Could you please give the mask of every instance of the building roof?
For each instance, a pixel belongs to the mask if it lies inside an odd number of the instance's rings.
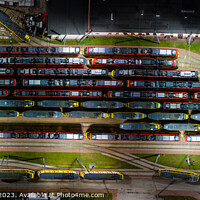
[[[158,33],[200,33],[200,28],[199,24],[200,18],[200,1],[196,0],[178,0],[174,1],[170,0],[151,0],[153,1],[145,0],[141,1],[133,0],[65,0],[49,0],[49,26],[48,28],[49,34],[71,34],[82,35],[87,31],[88,19],[88,4],[90,1],[90,22],[89,26],[93,32],[143,32],[152,33],[156,31]]]
[[[88,0],[49,0],[48,9],[49,16],[48,19],[48,31],[49,35],[63,35],[67,34],[80,35],[84,35],[87,30],[87,25],[88,15],[87,17],[88,11]]]

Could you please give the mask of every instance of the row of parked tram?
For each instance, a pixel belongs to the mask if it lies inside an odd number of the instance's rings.
[[[104,98],[102,97],[109,98],[118,98],[122,99],[126,98],[135,99],[154,99],[161,100],[170,99],[168,100],[174,99],[185,100],[190,98],[190,96],[187,92],[182,92],[154,91],[112,91],[104,92],[100,90],[61,90],[31,89],[17,89],[12,93],[16,97],[29,97],[27,98],[36,97],[45,97],[58,98],[56,97],[63,98]],[[0,89],[0,97],[5,97],[9,95],[9,90],[4,89]],[[196,100],[200,99],[200,92],[194,92],[192,96],[191,94],[191,98],[192,98]]]
[[[13,107],[17,108],[24,107],[31,107],[36,106],[48,108],[61,108],[59,107],[66,108],[74,108],[79,107],[95,109],[119,109],[123,108],[138,109],[138,110],[145,109],[159,109],[161,108],[165,110],[200,110],[200,103],[196,102],[164,102],[162,103],[150,101],[134,101],[125,103],[120,101],[88,101],[80,102],[72,100],[42,100],[37,102],[30,100],[16,100],[6,99],[4,100],[0,100],[0,107]]]
[[[126,132],[112,133],[105,133],[87,132],[86,134],[86,138],[93,141],[146,141],[151,142],[149,141],[158,142],[179,142],[180,140],[180,136],[179,132],[169,133],[158,132],[148,133],[143,132],[139,133],[137,132],[130,133]],[[79,141],[84,140],[84,135],[83,133],[73,132],[63,132],[43,131],[1,131],[0,134],[0,139],[20,139],[53,140],[60,140]],[[186,134],[186,141],[189,142],[200,142],[200,135],[188,134]]]
[[[93,170],[81,171],[79,172],[74,170],[52,169],[48,169],[36,171],[28,169],[0,169],[0,179],[3,180],[30,180],[28,181],[35,179],[35,180],[39,179],[44,180],[75,180],[81,178],[81,179],[90,180],[123,180],[125,176],[121,173],[117,171],[101,170]],[[162,178],[170,179],[175,180],[182,180],[188,182],[198,182],[199,180],[199,174],[198,174],[194,172],[179,170],[173,169],[159,169],[158,171],[158,175]]]
[[[23,179],[24,180],[40,179],[43,180],[74,180],[79,178],[87,180],[123,180],[125,176],[121,173],[117,171],[99,170],[93,170],[83,171],[79,172],[74,170],[62,170],[50,169],[35,171],[28,169],[0,169],[0,179],[3,180],[7,179],[12,180],[12,179],[17,180]],[[188,182],[198,182],[199,180],[199,174],[198,174],[194,172],[179,170],[173,169],[160,169],[159,168],[158,173],[160,177],[175,180],[182,180]]]
[[[10,110],[0,110],[0,117],[17,117],[21,116],[29,118],[59,118],[63,117],[74,118],[101,119],[110,118],[114,119],[133,120],[138,120],[143,119],[148,117],[148,119],[160,121],[171,121],[175,120],[179,121],[183,120],[192,119],[198,121],[200,121],[200,113],[189,115],[184,113],[160,112],[154,112],[147,115],[147,114],[139,112],[116,112],[110,113],[95,111],[76,111],[66,112],[54,111],[34,110],[29,110],[21,113],[21,115],[18,111]]]
[[[80,179],[91,180],[123,180],[125,176],[121,173],[117,171],[101,170],[97,170],[79,171],[81,172],[73,170],[53,169],[48,169],[36,171],[28,169],[0,169],[0,179],[3,180],[7,179],[10,180],[14,179],[15,180],[31,180],[35,179],[48,180],[72,180],[82,178]]]
[[[140,88],[147,89],[145,88],[158,89],[195,89],[200,89],[200,82],[196,81],[173,81],[143,80],[126,80],[126,81],[110,79],[57,79],[53,78],[45,79],[42,78],[40,79],[24,78],[23,81],[22,85],[24,86],[37,87],[110,87],[119,88],[123,86],[130,88],[136,88],[134,89]],[[17,83],[16,79],[10,78],[0,78],[0,86],[15,86],[18,84]]]
[[[178,51],[176,49],[154,48],[143,48],[115,47],[86,47],[83,51],[83,56],[109,56],[104,58],[91,58],[87,59],[83,57],[76,57],[81,52],[80,47],[72,47],[54,46],[50,47],[44,46],[0,46],[0,55],[5,55],[8,57],[0,57],[0,64],[9,65],[63,65],[74,65],[79,66],[87,64],[89,66],[119,66],[154,67],[178,68],[178,63],[176,59],[178,55]],[[135,58],[135,56],[147,56],[153,58]],[[121,58],[112,58],[111,56],[122,56]],[[34,57],[26,57],[26,55],[34,55]],[[130,58],[124,58],[123,56],[133,56]],[[40,55],[46,55],[49,57],[40,57]],[[73,55],[74,57],[64,57],[68,55]],[[159,57],[168,58],[168,59],[157,58]],[[24,57],[18,57],[22,55]],[[61,57],[54,57],[59,56]]]
[[[155,67],[172,68],[177,68],[178,66],[178,61],[174,60],[156,59],[143,59],[145,58],[137,59],[133,58],[129,59],[123,58],[94,58],[87,60],[83,57],[1,57],[0,60],[0,64],[3,65],[54,65],[59,65],[63,66],[70,65],[74,65],[79,66],[84,65],[87,63],[88,66],[119,66],[146,67]]]
[[[83,51],[83,55],[86,56],[118,56],[116,55],[123,56],[155,56],[176,58],[178,55],[178,51],[175,49],[153,48],[145,48],[113,47],[85,47]],[[15,45],[11,46],[10,45],[0,46],[0,54],[12,55],[30,55],[34,54],[35,55],[68,55],[68,54],[72,55],[76,55],[80,54],[80,47],[76,46],[72,47],[66,46],[19,46]]]
[[[109,76],[109,70],[107,69],[93,68],[88,69],[70,68],[48,68],[44,67],[44,68],[29,67],[23,68],[19,67],[17,70],[17,74],[20,76],[73,76]],[[112,77],[116,77],[120,78],[127,77],[151,78],[190,78],[195,79],[193,78],[198,78],[198,72],[196,71],[182,70],[156,70],[150,69],[152,70],[142,69],[116,69],[111,72]],[[9,75],[9,76],[14,74],[14,69],[9,67],[7,68],[0,68],[0,75]]]
[[[28,169],[0,169],[0,179],[3,180],[7,179],[10,180],[30,180],[28,181],[35,179],[35,180],[39,179],[44,180],[75,180],[81,178],[81,179],[90,180],[123,180],[125,176],[121,173],[117,171],[101,170],[93,170],[81,171],[79,172],[74,170],[52,169],[48,169],[36,171]],[[182,180],[188,182],[198,182],[199,180],[199,174],[195,173],[195,172],[172,169],[165,168],[167,169],[159,169],[158,171],[158,175],[162,178],[164,178],[174,180]]]
[[[110,79],[57,79],[53,78],[45,79],[42,78],[40,79],[24,78],[23,81],[22,85],[24,86],[37,87],[68,87],[114,87],[119,88],[123,86],[130,88],[145,88],[143,89],[149,88],[156,89],[154,88],[161,89],[168,89],[166,88],[173,89],[200,89],[200,82],[196,81],[169,81],[147,80],[126,80],[126,81]],[[15,86],[18,84],[17,83],[16,79],[10,78],[0,78],[0,86]]]
[[[31,89],[16,89],[12,94],[16,97],[29,97],[27,98],[36,97],[45,97],[58,98],[56,97],[65,98],[100,98],[104,97],[109,98],[121,98],[140,99],[174,99],[185,100],[189,98],[188,92],[177,92],[157,91],[113,91],[103,92],[100,90],[61,90]],[[5,97],[9,95],[12,95],[9,90],[5,89],[0,89],[0,97]],[[200,99],[200,92],[194,92],[192,96],[191,97],[196,100]]]
[[[119,88],[123,86],[125,87],[137,89],[137,88],[148,89],[146,88],[155,89],[187,89],[187,90],[191,89],[195,90],[200,89],[200,82],[196,81],[172,81],[144,80],[126,80],[126,81],[110,79],[57,79],[53,78],[45,79],[42,78],[40,79],[24,78],[23,81],[22,85],[25,86],[34,87],[32,86],[39,87],[104,87],[108,87]],[[18,84],[17,83],[16,79],[10,78],[0,78],[0,86],[15,86]]]

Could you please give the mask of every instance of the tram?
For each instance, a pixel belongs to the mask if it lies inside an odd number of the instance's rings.
[[[162,89],[162,88],[179,89],[200,89],[200,82],[194,81],[196,82],[190,81],[165,81],[147,80],[127,80],[127,87],[134,88],[157,88]]]
[[[198,78],[198,73],[197,71],[179,70],[163,70],[145,69],[116,69],[112,71],[112,76],[115,77],[139,77],[160,78]]]
[[[86,59],[81,57],[45,57],[1,57],[0,60],[0,64],[7,65],[63,65],[61,66],[70,65],[76,65],[76,66],[80,65],[80,66],[85,64],[86,63]]]
[[[9,76],[13,75],[14,71],[13,68],[0,68],[0,75],[11,75]]]
[[[200,103],[192,102],[164,102],[163,105],[163,109],[170,110],[200,110]]]
[[[4,179],[17,180],[30,180],[34,178],[35,171],[28,169],[2,169],[1,167],[0,172],[0,179]]]
[[[174,180],[182,180],[188,182],[198,182],[199,180],[199,174],[193,172],[180,170],[174,169],[169,169],[165,168],[167,169],[159,169],[159,176],[163,178]]]
[[[139,112],[113,112],[115,113],[111,113],[110,116],[111,118],[116,119],[124,119],[137,120],[146,118],[147,115],[143,113]]]
[[[12,110],[0,110],[0,117],[18,117],[19,116],[19,112]]]
[[[145,102],[141,101],[132,101],[134,102],[130,102],[126,104],[126,107],[133,109],[157,109],[161,108],[162,104],[157,102],[153,102],[143,101]]]
[[[86,171],[81,171],[80,173],[80,177],[84,179],[91,180],[123,180],[124,178],[123,174],[119,172],[115,171],[101,170],[90,170]]]
[[[9,78],[5,79],[1,79],[0,77],[0,86],[16,86],[16,79],[11,79]]]
[[[92,79],[33,79],[27,78],[29,79],[23,79],[23,86],[30,86],[51,87],[121,87],[123,86],[123,82],[120,80],[116,80]],[[1,81],[0,79],[0,83],[1,85]]]
[[[84,139],[84,135],[83,133],[69,132],[57,132],[49,131],[51,132],[45,131],[25,131],[1,131],[0,134],[0,139],[43,139],[65,140],[82,140]]]
[[[165,130],[174,131],[199,131],[200,129],[200,124],[184,123],[179,123],[181,124],[177,123],[172,123],[168,124],[165,124],[164,127]]]
[[[5,28],[11,32],[21,40],[27,43],[29,43],[31,39],[28,33],[17,24],[13,21],[11,20],[9,16],[7,16],[4,12],[0,12],[0,24],[4,26]]]
[[[157,123],[144,123],[140,122],[142,123],[126,123],[120,124],[120,129],[129,130],[149,130],[147,131],[159,130],[161,127],[161,125]]]
[[[63,113],[58,111],[49,111],[33,110],[28,110],[30,111],[26,111],[22,113],[23,116],[29,118],[58,118],[63,117]]]
[[[71,180],[78,179],[79,177],[79,173],[76,171],[72,170],[68,170],[58,169],[59,170],[53,169],[43,169],[45,170],[41,170],[37,171],[37,174],[40,179],[45,179],[52,180],[56,179],[57,180]]]
[[[186,142],[200,142],[200,135],[195,135],[187,134],[186,137]]]
[[[189,117],[192,119],[198,121],[200,121],[200,113],[196,113],[198,114],[193,114]]]
[[[4,89],[0,89],[0,97],[5,97],[9,95],[9,90]]]
[[[17,71],[18,75],[27,76],[108,76],[108,70],[106,69],[87,69],[69,68],[23,68],[19,67]],[[1,70],[0,72],[1,74]]]
[[[124,108],[124,104],[123,102],[113,101],[84,101],[86,102],[82,102],[80,105],[83,107],[88,108],[103,109],[115,109]]]
[[[106,95],[106,97],[111,98],[129,98],[152,99],[188,99],[188,93],[186,92],[177,92],[155,91],[121,91],[108,91]]]
[[[200,92],[195,92],[193,96],[194,99],[199,100],[200,98]]]
[[[36,90],[22,89],[18,89],[14,91],[14,96],[17,97],[51,97],[53,98],[62,97],[69,98],[67,97],[76,98],[101,98],[102,96],[102,92],[97,90]],[[1,93],[1,89],[0,91]]]
[[[157,142],[165,141],[176,142],[180,141],[180,137],[179,134],[164,134],[158,133],[160,134],[154,133],[156,134],[152,133],[93,133],[87,132],[86,135],[89,140],[110,141],[110,140],[115,141],[159,141]]]
[[[154,59],[138,59],[130,58],[132,59],[114,58],[116,59],[108,58],[93,58],[88,60],[87,61],[87,65],[90,66],[125,66],[129,66],[136,67],[134,66],[140,67],[138,66],[145,67],[156,67],[173,68],[177,68],[178,66],[178,62],[177,60],[173,60],[159,59],[160,60]]]
[[[14,100],[8,99],[6,100],[0,100],[0,107],[18,107],[16,108],[21,107],[33,107],[35,104],[35,102],[31,100]]]
[[[102,112],[90,111],[72,111],[64,114],[66,115],[64,116],[71,118],[86,118],[99,119],[108,118],[109,116],[109,114],[107,113]]]
[[[148,114],[148,118],[154,120],[187,120],[188,118],[188,114],[182,113],[177,113],[161,112],[154,112],[156,113],[152,113]]]
[[[141,48],[133,47],[135,48],[129,47],[117,47],[112,46],[110,47],[85,47],[83,51],[83,55],[86,56],[94,56],[109,55],[113,56],[117,55],[124,56],[135,56],[133,55],[140,56],[154,56],[169,57],[176,58],[178,54],[178,51],[175,49],[154,48]]]
[[[70,108],[74,108],[79,106],[79,102],[71,100],[41,100],[43,101],[39,101],[37,104],[38,106],[45,107],[55,107]]]
[[[27,46],[9,45],[2,45],[4,46],[0,46],[0,54],[15,55],[52,55],[66,55],[70,54],[71,55],[78,55],[80,52],[80,47],[61,46]]]

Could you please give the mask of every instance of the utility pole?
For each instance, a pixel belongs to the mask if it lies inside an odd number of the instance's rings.
[[[46,168],[45,160],[46,159],[42,158],[43,163],[45,168]]]
[[[9,44],[12,44],[12,38],[11,34],[8,34]]]
[[[8,165],[9,155],[7,157],[6,165]]]
[[[156,165],[160,156],[160,154],[158,154],[158,155],[155,162],[155,168],[156,166]]]
[[[46,30],[46,26],[43,30],[42,37],[43,38]]]
[[[160,41],[156,31],[155,30],[156,37],[159,44],[160,44]]]
[[[76,158],[76,159],[83,168],[87,171],[89,170],[85,167],[87,166],[85,166],[80,162],[78,158]]]
[[[188,46],[189,47],[190,47],[192,35],[192,32],[191,32],[189,37]]]
[[[190,169],[190,161],[189,154],[187,154],[187,162]]]
[[[4,161],[4,156],[3,156],[1,164],[2,165]]]
[[[33,37],[37,36],[36,35],[37,30],[37,26],[35,26],[33,34]]]
[[[105,200],[109,197],[109,192],[104,199]]]
[[[93,30],[89,30],[89,32],[83,36],[77,44],[78,45],[89,36],[92,31]]]
[[[64,41],[68,34],[67,32],[61,41],[62,43]]]
[[[90,26],[90,8],[91,0],[88,0],[88,31],[87,29],[88,33],[91,29]]]

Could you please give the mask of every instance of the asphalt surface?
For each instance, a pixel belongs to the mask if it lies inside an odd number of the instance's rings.
[[[101,142],[87,140],[83,141],[72,141],[50,140],[45,140],[23,139],[5,139],[0,141],[1,147],[1,151],[5,151],[7,149],[11,148],[17,151],[21,150],[26,151],[40,151],[40,149],[52,152],[57,152],[55,151],[62,152],[81,152],[106,153],[110,151],[114,151],[116,150],[121,153],[136,153],[138,150],[138,153],[147,152],[151,153],[156,152],[156,154],[163,153],[163,152],[168,153],[166,152],[173,154],[175,151],[178,154],[183,154],[187,152],[191,154],[200,154],[200,148],[198,143],[193,142],[188,144],[187,142],[172,143],[168,142],[138,142],[125,141],[123,142],[118,141],[112,142],[107,142],[99,141]]]
[[[67,192],[75,192],[79,191],[84,192],[82,191],[89,192],[103,192],[101,191],[112,193],[113,190],[117,191],[117,198],[113,198],[113,200],[122,199],[131,200],[135,199],[146,200],[155,200],[155,194],[158,190],[160,195],[166,190],[171,192],[171,194],[175,194],[176,191],[184,192],[184,194],[191,194],[191,190],[197,195],[199,191],[199,184],[195,184],[183,183],[182,181],[158,180],[155,178],[152,179],[128,179],[121,182],[109,181],[105,182],[99,181],[92,182],[79,180],[81,181],[50,181],[52,182],[41,181],[34,183],[22,181],[17,182],[18,189],[14,191],[24,191],[24,185],[26,185],[26,191],[33,192],[41,192],[39,191],[46,192],[60,192],[58,191]],[[12,183],[8,183],[4,182],[2,188],[1,186],[2,191],[13,191],[16,187],[16,182]],[[78,184],[79,188],[75,189]],[[41,189],[45,187],[45,189]]]

